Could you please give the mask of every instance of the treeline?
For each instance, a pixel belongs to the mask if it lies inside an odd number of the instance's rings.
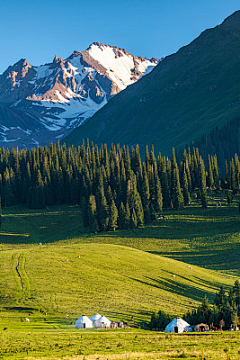
[[[99,146],[87,142],[76,148],[51,143],[48,147],[38,147],[31,150],[24,149],[20,150],[14,148],[10,151],[4,148],[0,149],[0,190],[2,205],[7,206],[15,204],[26,204],[31,208],[43,208],[48,205],[69,203],[80,204],[83,210],[84,222],[93,232],[98,231],[113,230],[117,227],[123,228],[136,227],[151,222],[163,208],[171,208],[178,209],[190,203],[193,196],[198,198],[204,208],[207,208],[207,187],[219,189],[230,189],[236,192],[240,190],[240,164],[237,154],[230,164],[226,163],[225,175],[221,178],[216,156],[208,156],[207,170],[198,149],[184,150],[181,162],[177,163],[174,148],[170,159],[160,154],[155,158],[154,147],[149,151],[147,146],[144,162],[141,161],[139,146],[129,148],[125,146],[112,146],[109,152],[106,145]]]
[[[240,284],[238,280],[236,280],[234,286],[227,292],[224,291],[223,287],[221,287],[216,295],[213,306],[210,305],[206,295],[201,304],[197,309],[192,311],[188,311],[183,317],[190,325],[196,325],[201,323],[208,324],[211,329],[228,329],[232,326],[236,326],[240,324]],[[154,313],[151,318],[149,325],[150,329],[155,330],[159,330],[163,331],[168,324],[174,317],[160,310],[158,313]]]
[[[193,142],[190,147],[194,147],[199,149],[199,151],[204,159],[207,160],[209,153],[217,155],[219,164],[221,170],[224,170],[225,160],[230,161],[234,153],[238,153],[240,149],[240,140],[239,136],[240,130],[240,118],[236,118],[223,125],[222,127],[217,127],[212,130],[209,134],[204,134]]]
[[[222,286],[219,291],[216,295],[213,306],[210,306],[207,298],[205,297],[202,303],[198,308],[198,309],[188,313],[183,317],[188,323],[192,324],[196,324],[203,323],[207,324],[211,327],[218,328],[223,329],[221,328],[229,329],[233,325],[240,325],[240,318],[239,320],[240,313],[240,284],[238,280],[236,280],[234,286],[226,293]]]

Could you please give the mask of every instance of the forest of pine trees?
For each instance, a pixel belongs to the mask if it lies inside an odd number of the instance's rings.
[[[106,144],[99,147],[87,141],[77,148],[52,143],[47,147],[38,147],[31,150],[24,149],[20,150],[14,148],[10,151],[4,148],[0,149],[0,188],[1,202],[3,206],[9,206],[15,204],[26,204],[31,208],[43,208],[47,205],[77,203],[83,208],[84,225],[94,232],[112,230],[119,228],[134,228],[151,222],[162,209],[171,208],[178,209],[191,203],[191,195],[199,198],[203,208],[207,208],[207,188],[224,189],[229,189],[236,193],[240,188],[240,164],[237,154],[230,162],[225,164],[225,174],[221,178],[216,155],[209,156],[207,166],[204,162],[197,149],[189,150],[184,150],[181,162],[177,163],[174,148],[170,159],[160,155],[155,157],[153,145],[150,151],[147,146],[144,160],[142,163],[139,147],[114,146],[108,151]]]

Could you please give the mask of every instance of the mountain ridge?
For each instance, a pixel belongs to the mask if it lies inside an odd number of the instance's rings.
[[[2,115],[0,119],[0,145],[9,142],[15,145],[29,146],[37,144],[44,145],[51,139],[55,141],[68,133],[76,126],[84,122],[100,108],[107,103],[109,99],[150,71],[157,64],[158,59],[149,60],[145,58],[132,55],[124,49],[95,42],[90,45],[86,51],[75,51],[65,59],[55,56],[52,62],[38,66],[32,66],[27,59],[21,59],[15,64],[9,67],[0,77],[0,106],[6,107],[3,113],[12,108],[19,110],[18,115],[13,122],[12,127],[19,128],[18,122],[20,114],[24,113],[22,124],[22,135],[24,140],[13,138],[11,129],[6,127],[6,122]],[[32,117],[35,125],[29,129],[24,124],[25,113]],[[23,135],[27,130],[29,137]]]
[[[240,73],[238,67],[240,60],[240,10],[224,20],[222,24],[204,31],[194,40],[190,44],[183,47],[174,54],[167,56],[163,61],[159,63],[151,73],[123,91],[114,98],[103,108],[96,113],[86,124],[72,132],[64,141],[68,144],[78,145],[84,137],[96,143],[116,143],[133,145],[137,143],[141,146],[153,143],[158,151],[170,154],[172,146],[181,148],[198,137],[204,132],[209,133],[215,126],[220,126],[238,115],[240,110],[239,93]]]

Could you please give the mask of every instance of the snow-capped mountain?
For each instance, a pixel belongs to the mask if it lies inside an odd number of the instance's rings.
[[[98,110],[107,103],[110,98],[138,80],[142,76],[150,72],[158,63],[158,59],[149,59],[133,56],[124,49],[98,43],[93,43],[86,51],[75,51],[66,59],[55,57],[52,63],[39,66],[31,66],[26,59],[22,59],[14,65],[9,67],[0,77],[0,145],[23,146],[32,146],[36,144],[44,145],[57,138],[61,138],[67,134],[74,128],[82,124]]]

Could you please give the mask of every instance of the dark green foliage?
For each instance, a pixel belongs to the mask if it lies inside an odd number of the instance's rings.
[[[194,191],[198,196],[204,209],[207,205],[207,190],[206,183],[217,189],[223,184],[225,189],[235,193],[240,190],[240,164],[237,154],[232,159],[229,167],[226,162],[225,178],[221,179],[216,155],[209,156],[209,167],[208,176],[206,177],[204,162],[198,150],[194,148],[192,152],[184,150],[182,160],[179,167],[178,165],[174,148],[172,152],[172,160],[158,155],[157,162],[152,145],[150,154],[146,146],[145,163],[141,162],[139,146],[131,147],[131,157],[128,148],[112,145],[109,152],[105,144],[99,148],[88,140],[76,149],[72,147],[68,148],[64,145],[50,143],[49,147],[37,147],[31,150],[0,149],[0,193],[2,205],[9,206],[13,204],[26,204],[31,208],[43,208],[48,205],[63,204],[79,204],[83,211],[84,225],[94,232],[99,231],[113,230],[117,227],[126,229],[130,227],[138,227],[153,221],[162,210],[172,207],[178,209],[190,203],[190,193]]]
[[[207,206],[207,200],[206,183],[206,175],[205,170],[204,163],[201,157],[200,160],[198,167],[199,171],[198,178],[198,180],[200,195],[202,206],[204,208],[208,207]]]
[[[130,228],[134,229],[135,228],[138,226],[138,221],[135,210],[133,208],[132,213],[130,220]]]
[[[240,287],[239,282],[240,281],[236,280],[233,288],[229,290],[227,295],[222,286],[216,295],[213,308],[211,307],[206,296],[203,300],[202,303],[198,308],[198,309],[188,313],[184,316],[185,320],[194,325],[201,323],[205,323],[212,327],[229,329],[232,325],[236,325],[240,322],[238,318],[240,314],[239,298],[240,292]]]
[[[190,195],[188,189],[188,183],[187,176],[186,172],[184,172],[183,177],[183,191],[184,205],[189,205],[190,201]]]
[[[225,164],[225,160],[230,161],[234,153],[238,153],[240,148],[239,138],[240,124],[240,118],[236,118],[228,122],[221,127],[218,126],[209,133],[208,134],[204,134],[200,137],[194,141],[194,146],[198,148],[201,154],[206,161],[208,158],[208,154],[211,153],[211,154],[216,153],[219,160],[219,166],[223,171]]]
[[[149,208],[150,207],[145,207],[144,210],[144,218],[145,224],[148,224],[152,221],[151,216],[151,212]]]
[[[118,212],[117,208],[113,200],[112,201],[109,211],[110,209],[109,220],[109,230],[114,230],[114,232],[117,227],[118,213]]]
[[[94,195],[91,195],[89,198],[88,210],[88,214],[89,228],[91,232],[98,232],[99,230],[97,219],[97,213],[96,200]]]
[[[160,310],[158,313],[154,313],[151,317],[151,320],[149,326],[151,330],[153,330],[164,331],[166,326],[169,325],[167,324],[173,320],[173,316],[171,316]]]

